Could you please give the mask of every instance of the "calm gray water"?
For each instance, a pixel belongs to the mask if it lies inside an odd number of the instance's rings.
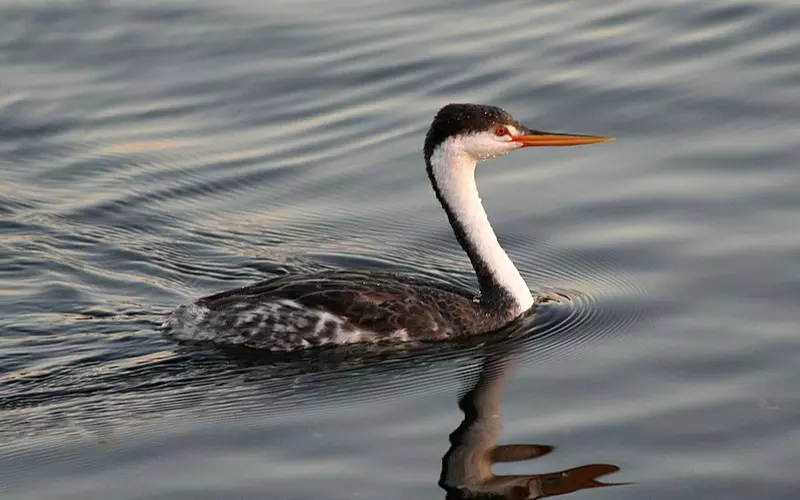
[[[540,445],[526,448],[537,459],[497,464],[494,472],[527,476],[530,494],[574,493],[574,499],[796,499],[800,490],[800,338],[798,334],[800,278],[800,8],[789,2],[516,1],[512,2],[171,0],[59,1],[0,1],[0,496],[5,500],[182,499],[445,498],[438,484],[452,434],[471,415],[503,414],[490,443]],[[154,329],[166,311],[193,298],[290,271],[343,266],[414,272],[474,287],[474,279],[427,182],[421,156],[422,138],[437,108],[452,101],[498,104],[537,129],[617,136],[614,143],[582,148],[524,151],[481,166],[477,181],[494,227],[533,290],[556,298],[531,325],[529,335],[497,352],[479,344],[373,358],[277,359],[177,343]],[[630,484],[587,489],[600,481]]]

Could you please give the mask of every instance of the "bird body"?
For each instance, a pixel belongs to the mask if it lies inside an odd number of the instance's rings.
[[[524,280],[498,242],[479,198],[474,175],[478,163],[523,147],[577,145],[608,141],[605,137],[550,134],[530,130],[498,107],[467,104],[449,104],[438,112],[426,136],[424,154],[427,173],[436,195],[446,213],[458,241],[468,256],[478,278],[479,294],[447,284],[392,273],[345,270],[283,276],[202,298],[190,304],[177,307],[164,323],[178,338],[209,341],[274,350],[292,350],[353,343],[401,342],[417,340],[443,340],[491,332],[509,323],[532,307],[534,300]]]
[[[499,328],[514,318],[509,313],[484,307],[464,289],[400,274],[342,270],[284,276],[206,297],[180,308],[172,315],[173,329],[190,333],[193,340],[217,340],[224,338],[226,343],[283,350],[365,342],[424,340],[440,340],[477,334]]]

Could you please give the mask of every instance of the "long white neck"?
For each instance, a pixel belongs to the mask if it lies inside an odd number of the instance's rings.
[[[470,259],[477,275],[483,299],[502,293],[516,303],[510,306],[514,315],[522,313],[533,305],[533,298],[526,283],[515,266],[500,245],[489,221],[480,199],[475,180],[476,159],[463,151],[455,137],[446,140],[435,149],[429,160],[429,174],[441,203],[447,213],[456,236]]]

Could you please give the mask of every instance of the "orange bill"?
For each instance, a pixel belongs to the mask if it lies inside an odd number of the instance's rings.
[[[540,132],[537,132],[515,137],[511,140],[521,143],[523,147],[565,146],[574,146],[608,142],[615,139],[611,137],[552,133]]]

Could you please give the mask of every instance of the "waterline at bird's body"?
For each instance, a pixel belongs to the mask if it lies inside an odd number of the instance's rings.
[[[475,170],[478,163],[524,147],[543,146],[569,146],[609,141],[604,137],[551,134],[530,130],[498,107],[467,104],[449,104],[437,113],[425,139],[424,156],[428,177],[458,240],[471,262],[478,279],[479,294],[445,284],[392,273],[345,270],[284,276],[202,298],[191,304],[180,306],[171,313],[164,324],[177,338],[206,341],[273,350],[288,350],[366,342],[404,342],[416,340],[443,340],[487,333],[505,326],[532,307],[534,300],[523,278],[499,243],[481,202],[475,181]]]

